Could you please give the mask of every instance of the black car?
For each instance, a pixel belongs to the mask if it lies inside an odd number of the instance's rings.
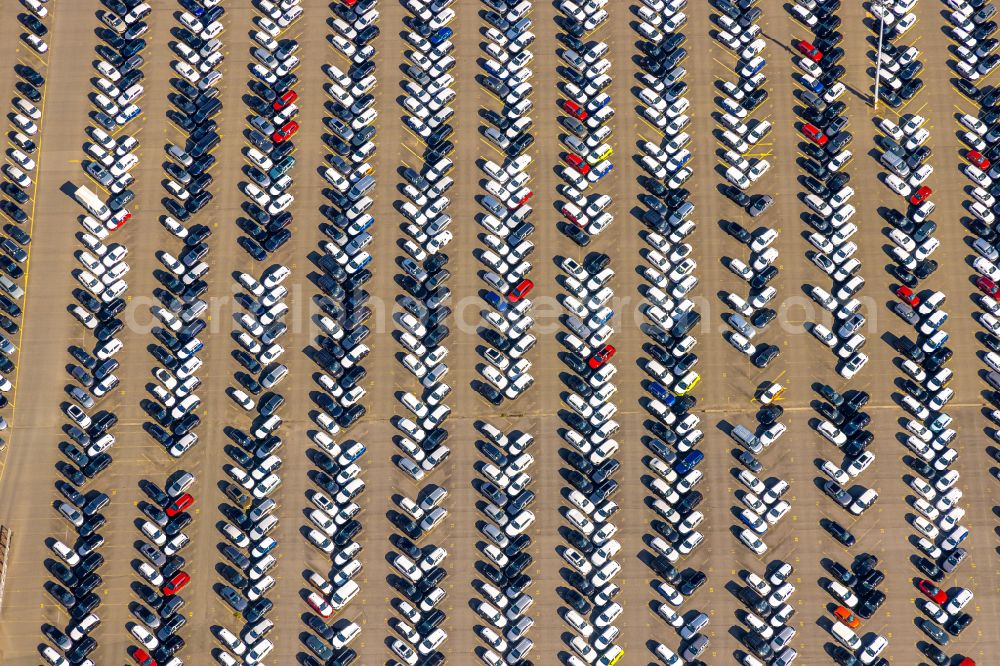
[[[19,81],[14,84],[14,89],[33,102],[38,102],[42,101],[42,93],[38,92],[38,88],[30,84],[23,81]]]
[[[575,588],[582,594],[589,597],[595,592],[595,587],[587,578],[575,571],[569,571],[565,577],[567,582]]]
[[[580,613],[587,613],[591,610],[592,606],[584,597],[584,596],[574,589],[561,587],[558,590],[560,597],[575,610]]]
[[[96,639],[90,636],[85,636],[70,650],[66,654],[66,658],[71,663],[77,664],[81,662],[92,652],[99,646]]]
[[[848,568],[836,561],[831,561],[827,567],[829,572],[834,579],[852,588],[857,583],[858,579],[856,575]]]
[[[17,20],[24,24],[26,28],[40,37],[43,37],[49,33],[49,29],[45,27],[45,24],[40,21],[35,17],[30,14],[21,13],[17,15]]]
[[[43,633],[55,646],[64,651],[71,649],[73,646],[73,642],[67,635],[51,624],[45,623],[42,627]]]
[[[762,659],[770,659],[774,652],[767,640],[755,632],[744,632],[743,638],[743,642],[749,650]]]
[[[761,329],[776,318],[777,313],[774,309],[768,308],[761,308],[750,319],[752,325],[759,329]],[[693,396],[685,396],[685,398],[693,398]]]
[[[849,390],[844,393],[843,398],[843,408],[845,411],[855,413],[860,411],[870,401],[870,394],[862,390]]]
[[[576,470],[570,470],[566,475],[566,480],[578,490],[583,493],[586,494],[593,490],[593,485],[589,479]]]
[[[44,77],[31,67],[23,64],[14,64],[14,70],[16,74],[35,87],[41,87],[44,85],[45,81]]]
[[[152,655],[158,662],[165,662],[170,659],[173,655],[180,651],[184,648],[186,643],[180,636],[175,634],[169,637],[164,641],[153,651]]]
[[[248,602],[241,594],[231,587],[225,585],[221,585],[219,591],[219,595],[237,612],[241,612],[245,610],[248,604]],[[175,616],[179,618],[184,616]]]
[[[922,654],[938,666],[943,666],[949,663],[950,659],[942,650],[932,643],[926,642],[918,642],[918,648]]]
[[[608,266],[612,259],[605,253],[592,252],[586,256],[583,262],[583,268],[592,274],[596,274]]]
[[[707,575],[701,571],[691,571],[682,576],[678,591],[686,597],[691,595],[707,581]]]
[[[751,242],[752,238],[751,234],[738,223],[726,220],[721,220],[720,225],[725,232],[739,241],[743,243],[747,243]]]
[[[4,199],[0,201],[0,211],[1,211],[17,223],[22,223],[26,222],[28,218],[26,213],[18,206],[9,200]]]
[[[439,626],[446,618],[446,614],[441,609],[435,608],[425,614],[423,618],[415,627],[416,631],[422,636],[425,636]]]
[[[770,425],[775,423],[780,419],[784,412],[784,408],[779,405],[772,404],[761,408],[757,413],[757,420],[763,425]]]
[[[772,612],[772,610],[766,601],[755,591],[748,587],[740,587],[737,593],[737,598],[753,612],[760,616],[767,618]]]
[[[588,556],[596,550],[596,546],[588,538],[578,531],[574,529],[566,529],[563,535],[567,542],[583,554]]]
[[[856,575],[861,576],[865,575],[877,567],[879,560],[877,556],[869,553],[861,553],[852,564],[851,569]]]
[[[854,611],[861,617],[867,619],[873,616],[875,612],[879,609],[886,599],[885,593],[879,590],[873,590],[867,594],[860,596],[858,604]]]
[[[857,666],[861,663],[858,658],[854,656],[852,652],[841,646],[832,644],[829,646],[830,656],[841,666]]]
[[[591,237],[581,229],[575,225],[560,221],[557,224],[557,230],[575,243],[578,247],[585,247],[589,245],[591,241]]]
[[[679,577],[680,573],[670,562],[664,555],[659,555],[650,559],[649,564],[650,568],[659,576],[669,583],[676,583]]]
[[[615,458],[610,458],[596,467],[591,477],[592,481],[595,483],[601,483],[611,478],[620,468],[621,464],[619,460]]]
[[[273,601],[266,597],[263,597],[252,602],[248,605],[247,610],[243,612],[243,617],[246,622],[253,623],[263,618],[273,607]]]
[[[61,583],[70,588],[74,587],[78,584],[79,579],[67,566],[60,562],[53,560],[47,560],[47,567],[50,573]]]
[[[829,519],[821,519],[821,526],[840,543],[847,547],[854,546],[856,539],[853,534],[837,522]]]
[[[959,613],[946,622],[944,625],[945,630],[952,635],[956,636],[962,633],[973,621],[973,617],[968,613]]]
[[[766,368],[780,353],[780,347],[763,343],[757,346],[757,354],[751,358],[751,362],[755,367],[762,368]]]

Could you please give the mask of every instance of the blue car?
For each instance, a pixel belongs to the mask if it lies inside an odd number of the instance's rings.
[[[179,4],[190,12],[196,17],[200,17],[205,13],[205,9],[195,0],[179,0]]]
[[[817,94],[821,94],[825,89],[825,85],[821,81],[817,80],[807,81],[809,80],[802,79],[802,83],[804,84],[807,89]]]
[[[592,168],[590,172],[591,176],[593,176],[595,181],[601,179],[613,170],[614,166],[610,161],[605,160],[605,161],[597,165],[600,168]]]
[[[495,292],[488,291],[485,293],[484,300],[490,305],[499,312],[505,312],[508,308],[508,304],[506,300]]]
[[[612,98],[610,94],[603,94],[595,98],[589,102],[588,107],[591,113],[595,113],[602,108],[610,104]]]
[[[444,27],[431,34],[428,40],[431,44],[436,46],[451,38],[453,34],[453,30],[448,27]]]
[[[748,78],[756,73],[762,69],[763,69],[766,64],[766,60],[762,58],[758,65],[751,70],[753,71],[748,72],[746,78]]]
[[[356,461],[358,459],[366,452],[366,448],[363,444],[358,447],[352,447],[347,450],[343,455],[346,459],[349,464]]]
[[[676,464],[674,468],[678,475],[682,475],[686,474],[692,470],[704,459],[704,455],[701,451],[696,449],[690,452]]]
[[[484,64],[484,68],[488,73],[497,78],[500,79],[503,71],[502,65],[500,68],[495,67],[488,62]]]
[[[591,318],[595,321],[595,326],[599,326],[603,325],[609,321],[614,315],[614,311],[608,308],[603,317],[597,318],[596,315]]]
[[[669,407],[675,402],[676,398],[670,391],[660,384],[652,381],[649,386],[649,392],[656,398],[662,402],[665,406]]]

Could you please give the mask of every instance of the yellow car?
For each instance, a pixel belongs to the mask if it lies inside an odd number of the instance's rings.
[[[697,385],[701,379],[700,375],[696,372],[692,371],[687,374],[676,383],[673,389],[673,393],[677,396],[683,396],[691,392]]]
[[[589,154],[587,159],[590,164],[593,165],[610,157],[613,153],[613,148],[608,144],[602,144],[596,148]]]

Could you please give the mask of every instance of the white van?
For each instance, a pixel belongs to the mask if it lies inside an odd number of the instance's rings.
[[[829,632],[843,645],[853,652],[859,649],[862,645],[860,640],[854,631],[841,622],[837,621]]]

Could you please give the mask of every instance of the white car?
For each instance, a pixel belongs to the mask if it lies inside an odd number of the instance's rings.
[[[740,541],[756,555],[763,555],[767,550],[767,545],[752,531],[748,528],[744,528],[739,534]]]

